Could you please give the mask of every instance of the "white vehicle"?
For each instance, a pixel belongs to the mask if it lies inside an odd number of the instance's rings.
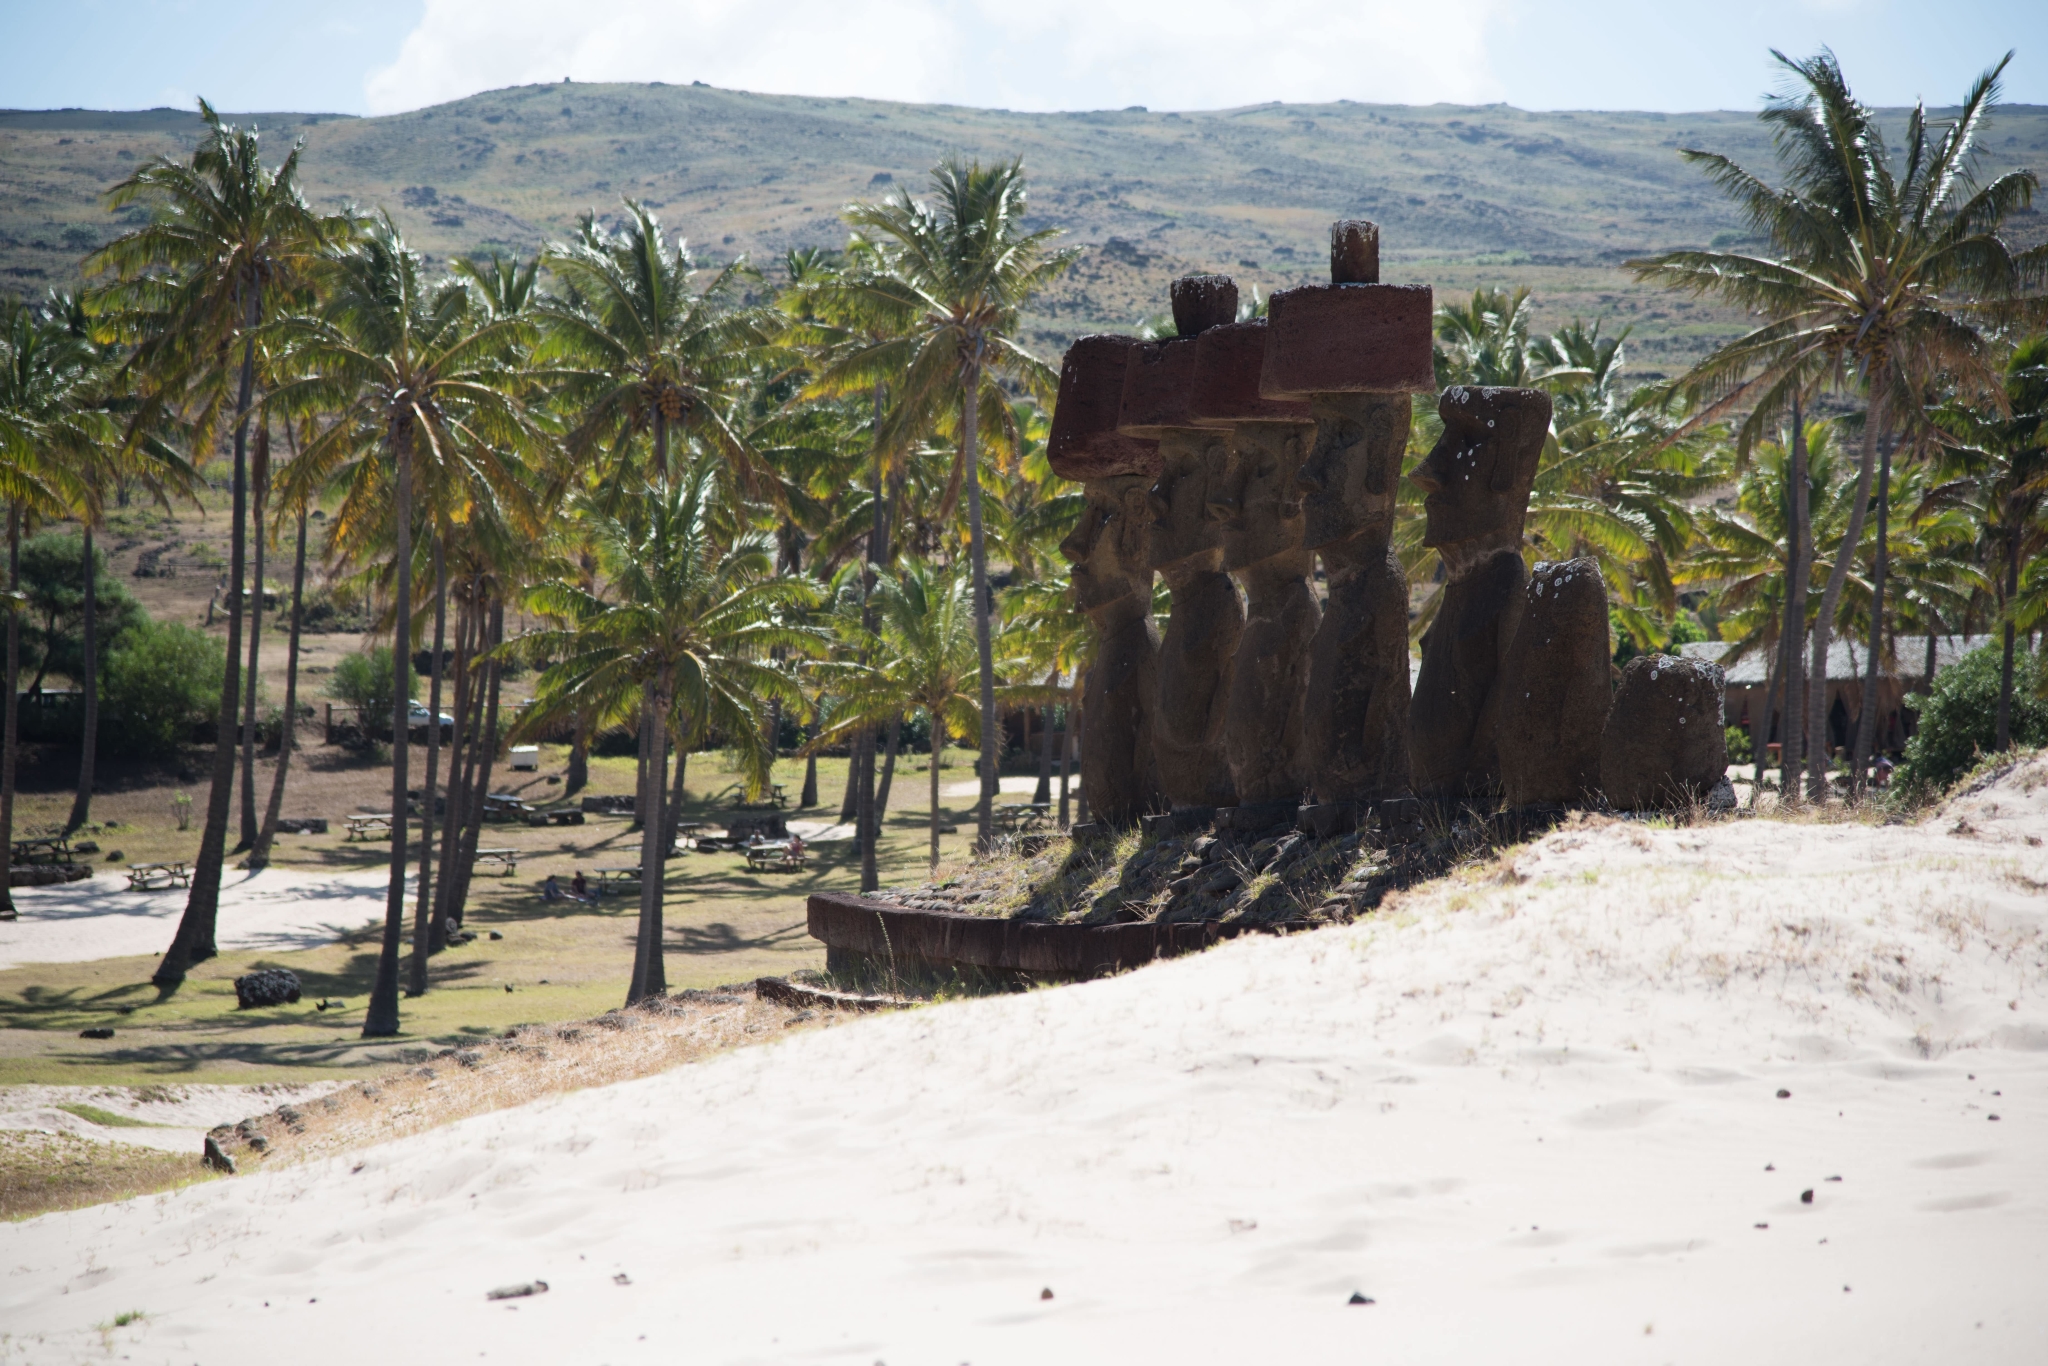
[[[423,732],[427,728],[431,714],[429,708],[416,699],[409,702],[409,729]],[[453,716],[442,711],[439,715],[439,723],[444,733],[453,729]]]

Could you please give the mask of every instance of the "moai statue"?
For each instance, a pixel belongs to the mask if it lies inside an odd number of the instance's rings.
[[[1310,582],[1314,555],[1303,546],[1303,510],[1296,479],[1313,437],[1307,403],[1262,398],[1258,390],[1270,327],[1253,322],[1210,328],[1197,342],[1192,405],[1196,417],[1229,430],[1229,470],[1217,500],[1226,511],[1223,564],[1247,589],[1246,622],[1231,675],[1225,747],[1239,804],[1232,818],[1241,829],[1292,821],[1309,773],[1303,725],[1310,645],[1322,614]]]
[[[1529,497],[1552,412],[1550,397],[1536,390],[1452,386],[1438,400],[1444,434],[1411,477],[1425,492],[1425,545],[1439,550],[1448,578],[1436,615],[1425,635],[1409,723],[1411,775],[1419,796],[1448,799],[1485,796],[1499,789],[1500,676],[1522,613],[1526,569],[1520,551]]]
[[[1720,666],[1707,661],[1655,654],[1629,659],[1607,720],[1600,750],[1600,780],[1607,802],[1616,809],[1635,810],[1681,807],[1699,801],[1721,810],[1734,806],[1733,790],[1726,777],[1725,676]]]
[[[1224,744],[1229,681],[1244,623],[1244,608],[1235,582],[1222,569],[1222,523],[1213,494],[1221,489],[1228,470],[1227,433],[1195,424],[1190,412],[1197,337],[1212,327],[1233,321],[1237,290],[1227,276],[1195,276],[1175,280],[1171,291],[1178,337],[1136,348],[1126,369],[1119,428],[1123,435],[1156,439],[1162,470],[1150,493],[1149,564],[1168,582],[1171,606],[1158,660],[1158,697],[1151,722],[1160,786],[1172,813],[1160,817],[1171,828],[1206,824],[1216,808],[1236,805]]]
[[[1148,490],[1159,469],[1157,442],[1118,434],[1116,424],[1127,362],[1139,344],[1133,337],[1093,336],[1076,340],[1064,360],[1047,457],[1056,473],[1082,482],[1087,505],[1079,523],[1060,548],[1073,567],[1071,577],[1076,605],[1090,617],[1095,633],[1094,661],[1087,674],[1082,703],[1085,725],[1080,774],[1093,820],[1112,828],[1130,825],[1160,803],[1151,734],[1159,640],[1151,615]]]
[[[1329,596],[1310,653],[1304,733],[1314,805],[1302,811],[1303,828],[1324,835],[1352,827],[1371,805],[1409,792],[1408,718],[1409,712],[1408,586],[1390,543],[1401,464],[1410,430],[1411,393],[1434,392],[1432,349],[1433,295],[1429,287],[1378,284],[1378,228],[1372,222],[1349,220],[1332,224],[1331,282],[1275,293],[1260,390],[1266,395],[1308,399],[1315,424],[1315,443],[1298,476],[1305,512],[1304,546],[1321,554]]]
[[[1611,650],[1606,588],[1595,560],[1582,558],[1537,564],[1526,584],[1520,621],[1503,667],[1497,744],[1503,789],[1510,807],[1581,806],[1597,800],[1601,785],[1601,747],[1611,702]]]

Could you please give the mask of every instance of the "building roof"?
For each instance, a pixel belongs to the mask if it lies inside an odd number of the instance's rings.
[[[1830,641],[1827,663],[1827,677],[1830,682],[1857,682],[1863,678],[1867,661],[1866,642],[1836,637]],[[1924,684],[1925,636],[1897,638],[1896,649],[1902,672],[1879,666],[1880,677],[1899,677]],[[1724,665],[1727,687],[1756,687],[1765,683],[1767,665],[1771,662],[1762,651],[1752,651],[1741,659]],[[1993,635],[1939,636],[1936,640],[1936,671],[1953,665],[1969,652],[1998,640]],[[1725,642],[1696,642],[1679,645],[1679,654],[1720,664],[1732,646]],[[1810,645],[1805,656],[1810,659]]]

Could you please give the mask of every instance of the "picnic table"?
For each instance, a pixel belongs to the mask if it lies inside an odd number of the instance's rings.
[[[13,842],[13,861],[22,864],[42,862],[71,863],[72,859],[69,834],[60,827],[44,827],[29,831]]]
[[[796,849],[790,841],[779,840],[748,844],[743,847],[750,871],[770,871],[799,870],[805,865],[806,854]]]
[[[535,827],[581,825],[585,823],[584,813],[580,809],[564,807],[541,809],[529,808],[525,817],[527,825]]]
[[[346,817],[347,831],[344,841],[359,839],[367,840],[376,834],[388,839],[393,835],[392,817],[386,813],[359,814]]]
[[[601,894],[608,890],[623,892],[629,888],[637,890],[641,880],[641,868],[637,865],[596,867],[596,889]]]
[[[707,823],[695,821],[678,821],[675,826],[677,851],[699,847],[700,832],[707,828]]]
[[[516,875],[516,865],[520,852],[517,848],[505,847],[503,848],[478,849],[475,856],[478,862],[491,861],[500,864],[508,877]]]
[[[190,873],[187,865],[183,860],[165,863],[147,863],[130,865],[126,871],[130,890],[145,891],[158,889],[157,880],[162,879],[161,888],[190,887]]]
[[[494,793],[486,795],[484,803],[484,815],[486,819],[523,819],[536,810],[531,804],[509,793]]]
[[[1042,829],[1050,820],[1051,808],[1049,803],[1001,804],[995,810],[996,823],[999,829],[1012,833],[1026,833]]]

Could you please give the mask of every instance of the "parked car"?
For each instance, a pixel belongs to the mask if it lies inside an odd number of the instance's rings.
[[[409,702],[409,730],[424,734],[428,726],[430,718],[433,714],[427,706],[415,699]],[[441,711],[438,715],[439,724],[444,737],[451,737],[455,719],[449,714]]]

